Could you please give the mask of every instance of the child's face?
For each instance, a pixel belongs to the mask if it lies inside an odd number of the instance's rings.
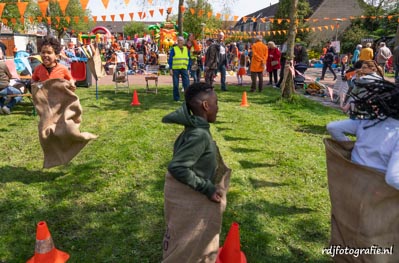
[[[207,119],[209,123],[212,123],[216,121],[216,119],[218,111],[218,101],[216,93],[213,91],[212,90],[212,95],[211,93],[207,100],[208,104],[207,115]]]
[[[42,46],[40,55],[41,55],[42,60],[45,67],[52,67],[56,65],[56,62],[57,56],[55,53],[55,51],[52,46],[48,45],[44,45],[46,46]]]

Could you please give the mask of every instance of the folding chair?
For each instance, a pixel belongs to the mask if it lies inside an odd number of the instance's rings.
[[[116,57],[116,63],[114,72],[113,76],[113,80],[115,83],[115,94],[118,89],[127,89],[128,94],[130,90],[129,85],[128,72],[126,62],[125,55],[122,51],[117,51],[116,53],[115,51]]]
[[[165,54],[160,54],[159,53],[158,58],[159,69],[162,74],[162,75],[166,75],[168,71],[167,55]]]
[[[146,92],[152,92],[156,94],[157,94],[158,83],[159,65],[147,65],[146,67],[145,74],[146,88]],[[155,82],[155,89],[153,90],[149,88],[149,82],[150,80],[154,80]]]

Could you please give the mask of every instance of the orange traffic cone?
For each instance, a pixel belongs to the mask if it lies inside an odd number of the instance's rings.
[[[45,221],[38,222],[36,236],[35,252],[34,256],[27,261],[27,263],[63,263],[68,260],[70,256],[66,253],[55,248],[53,241]]]
[[[247,95],[245,91],[244,91],[242,96],[242,100],[241,105],[243,107],[248,107],[249,105],[247,101]]]
[[[140,104],[139,99],[138,101],[138,96],[136,90],[134,90],[133,96],[131,104],[131,106],[139,106]]]
[[[219,250],[217,258],[216,263],[245,263],[247,262],[245,254],[240,250],[240,244],[239,227],[238,223],[233,222],[230,228],[230,229],[223,246]]]

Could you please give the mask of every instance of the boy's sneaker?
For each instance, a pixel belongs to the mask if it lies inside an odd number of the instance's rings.
[[[6,106],[4,106],[2,107],[2,111],[4,114],[8,114],[7,115],[11,113],[10,109]]]

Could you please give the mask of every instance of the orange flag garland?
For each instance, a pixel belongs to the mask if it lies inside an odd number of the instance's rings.
[[[47,9],[49,4],[50,3],[46,1],[44,2],[39,2],[38,4],[41,11],[43,17],[45,17],[47,14]]]
[[[87,7],[89,0],[80,0],[81,5],[83,10],[87,9]]]
[[[107,9],[109,2],[109,0],[102,0],[102,2],[105,8]]]
[[[21,17],[23,17],[28,4],[30,3],[28,2],[18,2],[17,5],[19,12]]]
[[[69,0],[59,0],[58,2],[60,6],[60,8],[63,14],[65,15],[65,12],[69,2]]]

